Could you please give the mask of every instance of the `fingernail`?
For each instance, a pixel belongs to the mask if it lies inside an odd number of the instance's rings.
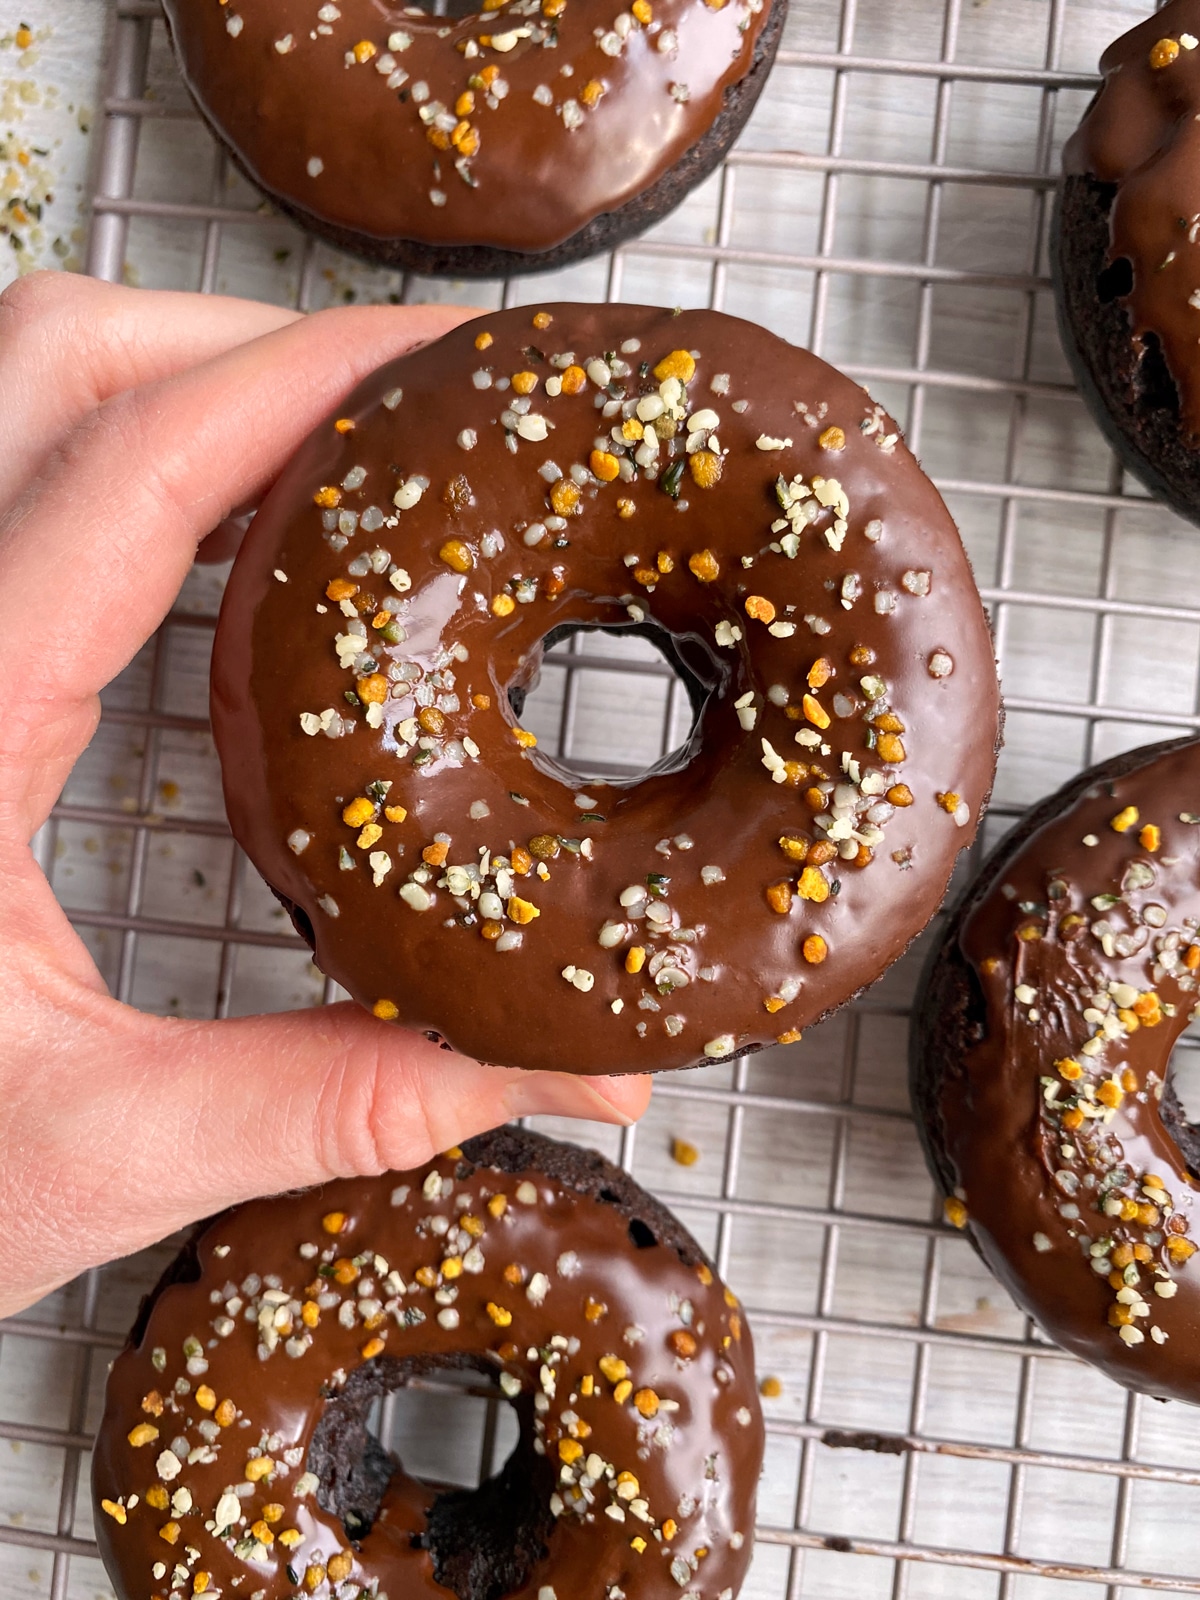
[[[517,1077],[505,1090],[505,1101],[512,1116],[539,1114],[594,1120],[628,1126],[636,1119],[624,1106],[630,1098],[630,1087],[623,1087],[621,1079],[595,1079],[550,1072],[534,1072]]]

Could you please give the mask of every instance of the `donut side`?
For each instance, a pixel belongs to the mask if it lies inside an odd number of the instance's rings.
[[[197,107],[248,179],[309,230],[382,266],[474,276],[546,270],[607,248],[659,218],[715,167],[753,107],[779,42],[787,0],[636,0],[628,10],[610,9],[607,0],[545,0],[543,5],[442,19],[416,9],[367,17],[326,6],[316,28],[303,0],[274,0],[270,9],[163,0],[181,73]]]
[[[1163,1005],[1137,1033],[1152,1054],[1129,1059],[1139,1083],[1114,1068],[1112,1081],[1127,1086],[1109,1116],[1131,1171],[1166,1177],[1163,1190],[1133,1187],[1138,1206],[1156,1193],[1167,1226],[1141,1234],[1136,1258],[1118,1235],[1125,1218],[1095,1213],[1069,1169],[1075,1152],[1055,1141],[1087,1138],[1045,1124],[1041,1099],[1073,1085],[1094,1060],[1078,1051],[1066,1057],[1058,1026],[1082,994],[1137,975],[1119,960],[1063,964],[1013,955],[1043,915],[1035,884],[1067,885],[1066,919],[1086,911],[1091,889],[1107,887],[1097,877],[1082,900],[1085,862],[1113,848],[1112,818],[1140,800],[1143,816],[1174,810],[1200,776],[1200,744],[1188,737],[1123,753],[1084,772],[1030,810],[989,856],[954,908],[926,965],[915,1001],[909,1051],[910,1090],[918,1132],[949,1221],[960,1228],[1012,1296],[1051,1338],[1125,1385],[1162,1398],[1200,1399],[1200,1348],[1189,1332],[1198,1290],[1188,1266],[1194,1247],[1187,1235],[1200,1155],[1200,1129],[1190,1123],[1166,1072],[1170,1049],[1189,1013],[1178,1008],[1169,974],[1154,980]],[[1158,893],[1188,929],[1200,911],[1195,860],[1167,856],[1164,841]],[[1149,1305],[1150,1322],[1132,1321],[1129,1343],[1112,1319],[1114,1282],[1090,1269],[1093,1258],[1108,1266],[1119,1275],[1130,1265],[1136,1276],[1117,1283],[1136,1289],[1135,1306]],[[1036,949],[1078,938],[1059,911],[1031,943]],[[1097,814],[1110,820],[1107,839],[1097,829]],[[1017,975],[1030,986],[1014,1000]],[[1065,1058],[1071,1079],[1056,1085]],[[1163,888],[1168,870],[1184,882]],[[1089,1254],[1098,1239],[1109,1250]]]
[[[492,1600],[522,1592],[550,1551],[554,1522],[548,1508],[556,1475],[545,1459],[529,1447],[528,1417],[522,1442],[498,1474],[476,1493],[443,1493],[429,1508],[427,1538],[437,1582],[461,1600]],[[631,1243],[639,1250],[657,1244],[672,1250],[686,1266],[712,1271],[712,1264],[676,1217],[625,1172],[597,1152],[512,1125],[464,1141],[458,1175],[468,1177],[468,1167],[490,1169],[525,1178],[533,1174],[552,1179],[588,1202],[615,1209],[628,1222]],[[330,1407],[315,1435],[307,1464],[330,1488],[329,1503],[349,1526],[369,1527],[379,1512],[395,1463],[364,1425],[367,1407],[388,1394],[392,1375],[382,1362],[356,1372],[342,1394],[351,1403]],[[444,1363],[409,1361],[410,1376],[433,1376]]]
[[[960,1180],[946,1149],[946,1132],[941,1111],[943,1091],[948,1083],[961,1083],[966,1063],[987,1034],[987,1007],[976,973],[961,948],[962,928],[976,908],[990,899],[1009,865],[1046,823],[1064,814],[1095,785],[1115,779],[1144,766],[1148,757],[1184,747],[1192,741],[1185,738],[1123,753],[1081,773],[1031,807],[993,849],[948,912],[942,930],[925,963],[913,1004],[909,1043],[909,1085],[917,1129],[932,1176],[945,1197],[952,1197]]]
[[[475,1167],[488,1167],[510,1174],[540,1173],[559,1182],[579,1196],[618,1210],[629,1224],[631,1237],[642,1248],[654,1242],[674,1251],[685,1265],[716,1270],[713,1263],[679,1219],[660,1201],[637,1183],[630,1174],[594,1149],[559,1140],[526,1128],[507,1125],[466,1140],[461,1147],[463,1161]],[[198,1222],[150,1291],[143,1297],[125,1348],[135,1348],[143,1341],[153,1310],[162,1294],[175,1283],[195,1283],[200,1275],[199,1243],[214,1218]]]
[[[750,1337],[739,1308],[683,1225],[603,1156],[518,1129],[502,1129],[469,1141],[415,1172],[330,1182],[320,1188],[250,1203],[201,1224],[142,1307],[129,1343],[113,1365],[92,1467],[101,1550],[120,1600],[172,1590],[238,1592],[251,1581],[262,1600],[398,1593],[411,1600],[545,1600],[547,1586],[556,1594],[662,1600],[677,1594],[694,1545],[706,1549],[701,1578],[735,1596],[748,1566],[755,1488],[764,1446]],[[372,1405],[399,1387],[449,1370],[476,1371],[502,1388],[517,1416],[521,1438],[508,1461],[476,1490],[457,1490],[411,1478],[370,1432]]]
[[[1111,44],[1101,58],[1102,84],[1063,149],[1063,180],[1057,200],[1050,252],[1059,322],[1066,353],[1089,408],[1123,464],[1180,513],[1196,521],[1200,508],[1200,354],[1197,343],[1194,264],[1200,211],[1200,0],[1171,0]]]
[[[479,1167],[489,1167],[512,1174],[533,1170],[553,1178],[580,1196],[616,1209],[628,1222],[632,1242],[641,1250],[653,1242],[673,1251],[686,1266],[716,1271],[714,1265],[687,1229],[665,1205],[638,1184],[630,1174],[597,1151],[514,1126],[505,1126],[465,1141],[462,1147],[465,1159]]]
[[[1060,339],[1076,382],[1096,422],[1119,460],[1158,498],[1192,521],[1200,520],[1200,457],[1194,435],[1183,419],[1178,388],[1164,358],[1159,340],[1149,333],[1136,337],[1125,300],[1131,275],[1127,258],[1111,259],[1111,215],[1117,188],[1086,174],[1070,174],[1060,184],[1052,223],[1051,262]]]
[[[428,1541],[434,1556],[436,1581],[459,1600],[492,1600],[519,1592],[547,1553],[554,1521],[547,1508],[555,1480],[543,1457],[520,1447],[478,1498],[445,1493],[429,1507]],[[631,1243],[639,1250],[657,1244],[673,1251],[686,1266],[713,1271],[713,1264],[680,1221],[626,1172],[598,1152],[515,1126],[504,1126],[463,1142],[458,1174],[465,1175],[469,1167],[489,1168],[522,1178],[533,1174],[551,1178],[589,1202],[615,1209],[628,1223]],[[356,1372],[343,1394],[351,1403],[328,1410],[313,1438],[306,1464],[328,1487],[326,1501],[348,1527],[366,1530],[377,1516],[396,1464],[366,1427],[365,1409],[391,1392],[387,1367],[375,1363]],[[213,1219],[198,1224],[141,1303],[125,1349],[134,1350],[144,1341],[160,1297],[175,1284],[196,1284],[202,1275],[201,1242]],[[407,1376],[432,1376],[447,1363],[409,1360]],[[460,1514],[470,1498],[468,1519]]]
[[[337,249],[379,267],[425,275],[472,279],[527,275],[561,269],[606,252],[647,231],[672,212],[720,165],[748,120],[764,88],[782,37],[789,0],[769,0],[767,21],[757,39],[748,72],[725,90],[720,113],[670,168],[633,199],[613,211],[598,214],[567,239],[542,251],[521,251],[483,244],[437,244],[402,238],[385,239],[331,223],[279,191],[268,188],[198,101],[198,106],[211,131],[247,180],[264,190],[281,213]]]

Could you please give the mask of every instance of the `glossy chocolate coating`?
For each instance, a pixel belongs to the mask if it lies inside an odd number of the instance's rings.
[[[964,1204],[972,1237],[995,1274],[1051,1338],[1125,1385],[1162,1397],[1200,1401],[1200,1269],[1191,1261],[1196,1183],[1166,1121],[1181,1117],[1165,1082],[1172,1049],[1196,1009],[1200,871],[1200,743],[1191,740],[1132,753],[1091,771],[1042,806],[988,865],[951,930],[933,972],[921,1050],[931,1056],[923,1094],[921,1061],[915,1061],[919,1100],[928,1099],[928,1137],[943,1181]],[[965,975],[970,997],[963,1009],[953,998],[954,983],[952,972]],[[1124,1303],[1133,1316],[1128,1335],[1110,1320]],[[1101,1114],[1078,1117],[1079,1104]]]
[[[638,0],[634,12],[600,0],[516,0],[492,12],[454,20],[383,3],[277,0],[265,7],[229,0],[164,0],[168,22],[186,80],[202,111],[260,187],[335,230],[379,240],[410,240],[438,246],[489,246],[519,252],[545,252],[650,188],[696,144],[722,112],[726,92],[748,74],[770,9],[759,0]]]
[[[1200,0],[1170,0],[1162,9],[1114,42],[1100,58],[1104,84],[1064,151],[1064,171],[1073,175],[1087,175],[1117,188],[1110,213],[1110,261],[1126,258],[1132,266],[1132,288],[1121,297],[1136,341],[1154,335],[1178,390],[1183,421],[1194,436],[1200,429],[1200,312],[1191,301],[1200,285],[1200,86]],[[1174,46],[1176,54],[1163,67],[1151,65],[1160,42]]]
[[[315,1190],[238,1207],[202,1227],[180,1280],[160,1287],[111,1373],[92,1469],[101,1551],[120,1600],[158,1600],[178,1592],[279,1600],[299,1595],[453,1598],[421,1544],[438,1492],[395,1468],[371,1527],[353,1542],[329,1504],[331,1485],[311,1479],[323,1420],[364,1377],[386,1392],[412,1372],[467,1363],[498,1379],[515,1403],[534,1453],[554,1466],[547,1551],[512,1600],[613,1600],[675,1600],[685,1589],[704,1600],[733,1599],[748,1566],[763,1436],[750,1337],[737,1306],[682,1227],[623,1174],[593,1154],[515,1130],[499,1130],[413,1173],[333,1182]]]
[[[364,1002],[477,1058],[528,1068],[613,1073],[685,1066],[788,1038],[875,979],[931,917],[991,788],[998,732],[998,693],[989,632],[963,549],[947,510],[879,406],[840,373],[755,326],[717,313],[562,305],[490,315],[373,375],[344,405],[297,454],[255,520],[229,580],[213,657],[213,717],[233,831],[266,879],[312,933],[318,965]],[[507,690],[535,678],[545,635],[565,624],[663,629],[711,689],[684,765],[627,784],[576,781],[517,739]],[[720,481],[702,489],[687,464],[683,426],[646,469],[623,457],[631,481],[601,482],[587,470],[597,439],[611,451],[639,394],[651,411],[671,381],[640,375],[674,352],[698,352],[681,412],[716,412]],[[356,669],[339,667],[334,637],[353,624],[325,594],[331,579],[354,586],[377,667],[403,677],[380,712],[347,707]],[[439,834],[462,871],[501,860],[502,919],[473,885],[421,864]],[[825,828],[837,843],[782,912],[767,893],[800,883],[802,842],[825,843]],[[539,375],[525,415],[512,411],[514,391],[475,385],[525,371]],[[602,393],[580,370],[606,351],[631,369]],[[416,736],[414,690],[446,707],[441,734]],[[549,838],[555,856],[509,879],[512,851]],[[548,394],[565,374],[541,356],[577,356],[580,392]],[[402,642],[385,647],[369,613],[380,605],[403,627]],[[393,491],[421,474],[430,485],[408,510],[393,511]],[[353,731],[335,739],[302,730],[340,711]],[[378,817],[364,836],[342,816],[356,798]],[[322,529],[342,517],[360,524],[339,552]],[[554,521],[554,497],[578,479],[575,512]],[[776,489],[803,476],[788,524]],[[442,556],[457,539],[473,564],[461,575]],[[377,780],[402,821],[365,802]],[[385,572],[399,563],[412,585],[399,594]],[[511,895],[540,914],[515,925]],[[365,554],[378,548],[381,573],[361,575]],[[323,487],[341,496],[336,510],[313,504]],[[886,800],[900,783],[912,793],[907,807]],[[372,852],[391,862],[377,885]]]

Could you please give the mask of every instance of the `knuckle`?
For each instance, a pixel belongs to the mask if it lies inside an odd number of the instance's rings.
[[[360,1023],[343,1032],[339,1024],[341,1046],[317,1103],[314,1136],[321,1166],[339,1175],[373,1175],[418,1164],[436,1150],[424,1079],[397,1060],[391,1030],[363,1030]]]
[[[166,513],[179,513],[164,477],[162,454],[151,435],[151,416],[144,395],[138,390],[126,390],[108,398],[79,418],[56,447],[50,460],[60,474],[70,475],[83,482],[115,481],[120,478],[136,485],[138,498]]]
[[[61,316],[66,309],[75,307],[95,292],[90,280],[68,273],[46,269],[18,277],[0,293],[0,337],[6,342]]]
[[[376,1139],[372,1107],[382,1064],[376,1053],[369,1053],[363,1043],[332,1009],[320,1020],[328,1030],[329,1063],[313,1106],[313,1143],[320,1167],[336,1176],[364,1175],[382,1170]]]
[[[136,447],[144,434],[147,421],[145,398],[142,391],[136,388],[123,390],[102,400],[90,414],[89,420],[95,428],[105,435],[117,435],[126,445]]]

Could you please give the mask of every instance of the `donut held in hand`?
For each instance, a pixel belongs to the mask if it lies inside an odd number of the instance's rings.
[[[959,850],[971,840],[992,781],[1000,710],[990,636],[965,555],[947,510],[881,408],[841,374],[762,329],[718,313],[565,305],[492,314],[373,375],[295,456],[250,529],[227,588],[213,659],[213,721],[233,831],[314,948],[318,964],[379,1016],[431,1033],[469,1056],[526,1068],[614,1073],[687,1066],[786,1040],[878,977],[936,911]],[[596,627],[653,637],[686,680],[699,716],[684,750],[633,783],[578,779],[545,755],[519,717],[548,640]]]
[[[92,1468],[101,1551],[120,1600],[215,1594],[273,1600],[430,1596],[430,1600],[673,1600],[683,1592],[734,1600],[749,1563],[763,1436],[750,1337],[737,1301],[676,1219],[598,1154],[507,1128],[472,1140],[417,1172],[334,1182],[304,1193],[243,1205],[205,1224],[148,1301],[111,1375]],[[520,1421],[520,1439],[505,1467],[477,1489],[439,1491],[410,1476],[367,1430],[372,1404],[411,1379],[449,1369],[475,1370],[496,1383]]]

